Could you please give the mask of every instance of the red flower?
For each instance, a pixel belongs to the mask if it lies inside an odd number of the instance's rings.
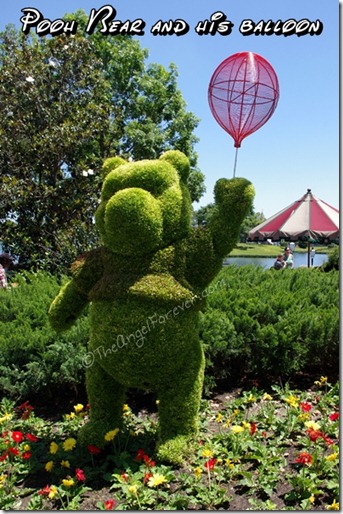
[[[325,442],[329,445],[333,444],[333,440],[324,434],[322,434],[322,437]]]
[[[268,434],[264,431],[262,431],[261,434],[264,438],[267,438],[268,436]]]
[[[30,406],[28,400],[21,405],[17,408],[22,411],[21,419],[28,419],[30,416],[32,410],[34,410],[34,409],[31,405]]]
[[[30,441],[33,442],[37,442],[39,438],[34,435],[30,433],[26,433],[28,434],[25,434],[25,438]]]
[[[309,412],[311,410],[312,406],[311,404],[305,401],[304,402],[300,402],[300,406],[303,412]]]
[[[311,441],[316,442],[316,440],[320,437],[322,437],[322,432],[320,431],[312,429],[314,428],[309,428],[307,431],[308,434],[311,440]]]
[[[0,462],[4,461],[8,456],[8,451],[6,451],[0,458]]]
[[[143,458],[143,460],[145,464],[148,468],[154,467],[156,463],[154,462],[156,461],[151,460],[149,456],[148,455],[144,455]]]
[[[140,461],[143,460],[146,455],[144,451],[145,450],[139,449],[135,458],[136,461]]]
[[[13,441],[18,442],[16,443],[20,443],[23,439],[23,435],[22,432],[18,431],[13,431],[12,433],[12,437]]]
[[[147,483],[149,479],[153,476],[152,473],[148,472],[147,471],[144,475],[143,482],[145,484]]]
[[[329,415],[330,422],[331,421],[336,421],[339,417],[339,413],[337,412],[335,412]]]
[[[122,471],[121,474],[122,479],[126,482],[129,477],[129,476],[126,472]]]
[[[209,470],[213,470],[216,463],[217,463],[217,459],[215,458],[211,458],[204,464],[205,468]]]
[[[93,445],[88,445],[87,448],[88,452],[91,454],[95,455],[101,453],[101,448],[100,450],[97,446]]]
[[[51,487],[48,485],[45,486],[45,487],[38,492],[38,494],[43,495],[44,495],[48,496],[51,490]]]
[[[22,453],[22,458],[26,460],[30,458],[32,454],[30,453],[32,452],[26,451]]]
[[[112,499],[104,501],[104,504],[105,510],[112,510],[115,504],[115,501]]]
[[[8,451],[12,454],[18,456],[20,452],[19,451],[17,448],[9,447],[8,446]]]
[[[29,403],[29,401],[27,401],[25,402],[18,407],[19,410],[34,410],[34,409]]]
[[[301,452],[295,460],[295,463],[299,463],[303,465],[310,465],[312,462],[312,457],[309,453],[305,452]]]
[[[76,468],[75,473],[75,477],[76,475],[77,480],[81,481],[85,481],[86,478],[83,470],[79,468]]]
[[[250,428],[250,434],[252,437],[255,433],[257,429],[257,426],[255,422],[252,422]]]

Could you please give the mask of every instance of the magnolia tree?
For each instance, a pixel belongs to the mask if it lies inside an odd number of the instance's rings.
[[[44,267],[51,270],[64,269],[81,252],[95,245],[98,237],[93,218],[102,181],[101,164],[106,157],[117,155],[130,159],[157,158],[164,151],[173,148],[183,151],[190,159],[192,170],[188,181],[193,201],[198,201],[204,191],[204,177],[197,167],[197,156],[193,148],[197,140],[194,134],[198,119],[186,110],[186,104],[177,86],[177,68],[172,63],[168,70],[157,64],[146,64],[147,51],[141,48],[139,42],[128,37],[105,37],[96,32],[90,37],[81,32],[71,37],[61,35],[52,38],[25,36],[10,25],[0,36],[0,171],[1,182],[0,197],[0,237],[3,247],[18,257],[20,266]],[[86,14],[79,11],[68,17],[77,18],[80,24],[85,22]]]

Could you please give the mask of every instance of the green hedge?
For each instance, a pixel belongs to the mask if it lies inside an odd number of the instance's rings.
[[[201,319],[201,338],[205,348],[207,366],[205,383],[207,392],[217,386],[232,384],[248,374],[262,378],[268,375],[286,378],[299,371],[314,371],[326,375],[330,370],[338,371],[339,363],[339,273],[335,270],[324,273],[315,269],[302,268],[282,271],[268,270],[253,266],[229,266],[223,269],[207,291],[207,308]],[[58,335],[50,326],[47,317],[48,307],[62,285],[61,281],[45,272],[16,274],[15,281],[18,285],[9,290],[0,290],[0,394],[20,400],[41,395],[52,398],[57,395],[83,390],[84,374],[83,359],[86,353],[89,329],[87,311],[69,331]]]
[[[45,272],[17,274],[13,279],[17,285],[7,290],[0,289],[0,395],[5,395],[17,399],[42,395],[49,398],[76,390],[83,381],[84,370],[82,364],[82,359],[85,353],[89,329],[87,315],[83,316],[71,330],[62,334],[58,334],[50,327],[47,316],[49,305],[58,292],[61,286],[61,281]]]
[[[268,375],[276,377],[289,377],[296,372],[321,372],[325,374],[330,370],[338,371],[339,353],[339,273],[333,270],[326,273],[314,269],[302,268],[294,270],[266,270],[252,265],[243,267],[230,266],[224,268],[213,283],[207,301],[207,308],[201,322],[201,338],[205,347],[207,362],[207,389],[224,381],[229,382],[247,375],[253,375],[262,378]]]

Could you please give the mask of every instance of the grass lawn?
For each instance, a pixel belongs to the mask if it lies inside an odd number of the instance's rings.
[[[246,243],[239,243],[235,249],[230,253],[230,256],[237,257],[276,257],[279,253],[283,251],[286,245],[275,246],[266,244]],[[327,253],[331,250],[326,246],[315,246],[316,253]],[[297,245],[294,252],[299,253],[307,253],[307,249],[299,248]]]

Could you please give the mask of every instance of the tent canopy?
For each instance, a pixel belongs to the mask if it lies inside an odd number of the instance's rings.
[[[301,198],[269,218],[265,221],[254,228],[249,233],[249,240],[264,240],[268,239],[277,240],[284,239],[296,241],[299,240],[337,240],[339,237],[339,211],[325,202],[321,200],[311,193],[311,189],[308,189],[306,194]]]

